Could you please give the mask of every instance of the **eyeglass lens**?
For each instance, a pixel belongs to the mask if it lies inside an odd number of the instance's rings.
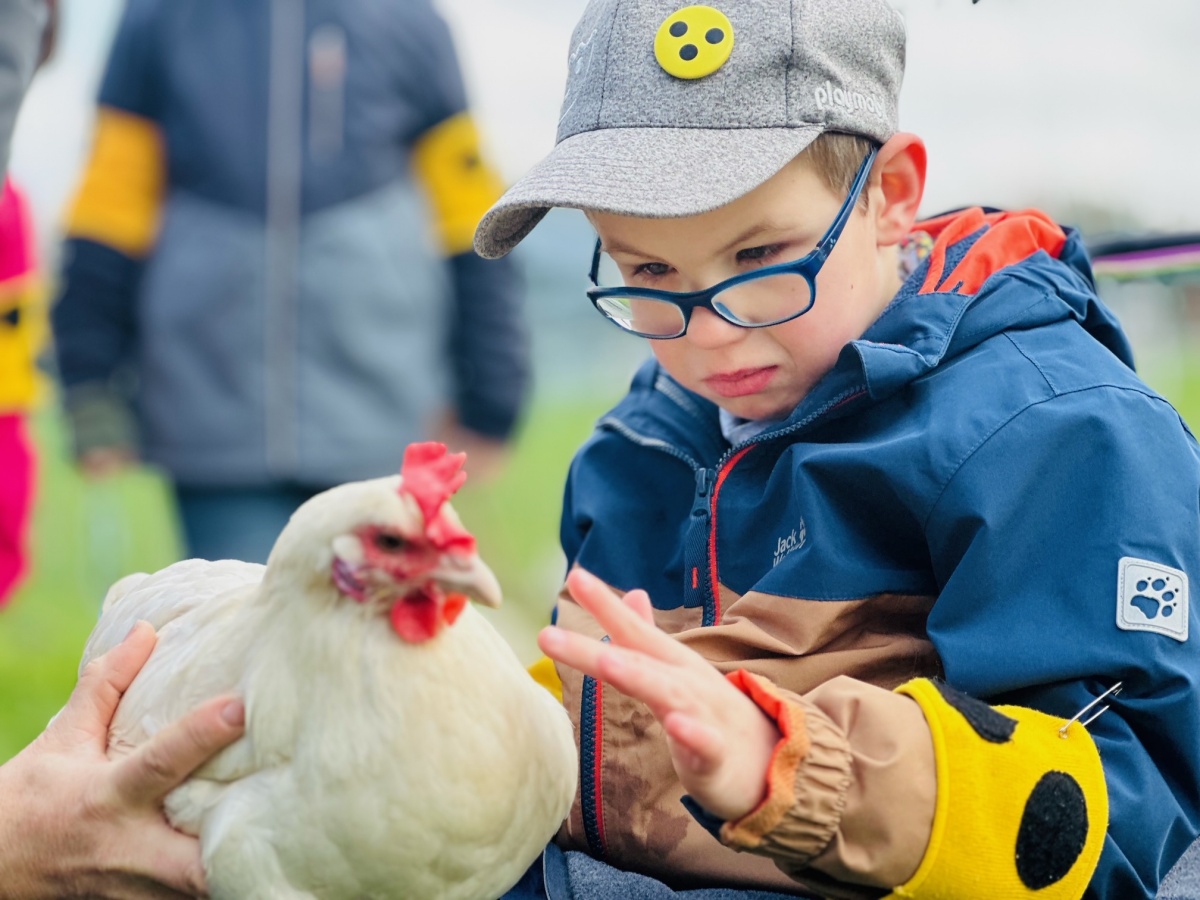
[[[807,311],[812,305],[812,294],[808,282],[803,276],[793,273],[781,273],[744,282],[721,291],[713,297],[713,306],[723,318],[740,325],[761,326],[785,321]],[[684,312],[672,302],[618,294],[601,298],[596,302],[602,311],[624,329],[647,336],[674,336],[684,332]]]

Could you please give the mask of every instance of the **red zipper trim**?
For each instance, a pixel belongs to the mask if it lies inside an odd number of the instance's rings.
[[[594,786],[595,823],[599,838],[601,856],[607,856],[607,842],[603,808],[602,787],[603,739],[603,694],[604,684],[597,679],[596,686],[594,711],[595,717],[595,753],[593,777]]]
[[[717,551],[717,509],[719,492],[730,471],[755,445],[751,445],[744,448],[733,456],[720,471],[712,492],[711,505],[711,521],[709,541],[710,573],[710,587],[713,599],[713,624],[719,624],[721,617],[721,611],[718,576]]]

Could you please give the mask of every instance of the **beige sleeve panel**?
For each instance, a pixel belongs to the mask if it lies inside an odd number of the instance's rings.
[[[733,848],[771,857],[783,871],[816,888],[816,872],[830,877],[829,897],[878,896],[878,890],[907,882],[918,869],[931,836],[936,800],[936,769],[932,737],[920,707],[910,698],[851,678],[838,676],[802,696],[783,691],[766,680],[747,676],[754,688],[744,691],[788,733],[781,718],[802,714],[808,750],[790,772],[774,763],[786,753],[791,734],[781,741],[769,775],[768,793],[761,806],[742,819],[723,826],[722,841]],[[872,886],[875,890],[856,894],[853,884]],[[780,809],[779,815],[763,816],[764,809]]]

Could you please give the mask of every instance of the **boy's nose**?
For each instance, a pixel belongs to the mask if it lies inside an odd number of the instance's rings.
[[[707,309],[699,308],[694,310],[691,316],[686,334],[683,339],[688,340],[696,347],[704,349],[712,349],[733,343],[744,338],[748,330],[735,325]]]

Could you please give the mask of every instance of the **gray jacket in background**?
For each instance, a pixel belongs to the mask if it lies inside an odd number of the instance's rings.
[[[48,10],[42,0],[0,0],[0,181],[6,173],[11,139],[21,101],[35,69]]]

